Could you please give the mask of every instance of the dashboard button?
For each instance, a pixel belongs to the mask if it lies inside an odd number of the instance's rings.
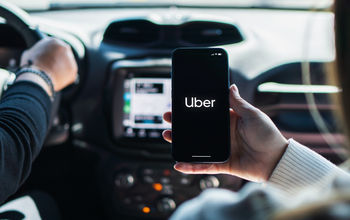
[[[145,129],[140,129],[138,132],[138,137],[143,138],[147,136]]]
[[[134,128],[130,128],[130,127],[126,129],[125,134],[126,137],[135,137],[135,133],[133,129]]]
[[[151,184],[155,182],[153,178],[150,176],[144,176],[143,179],[144,182],[147,183]]]
[[[162,191],[163,189],[163,185],[159,183],[153,183],[153,184],[152,186],[154,190],[158,191]]]
[[[146,176],[146,175],[150,175],[154,174],[154,171],[153,170],[149,168],[146,168],[142,170],[142,174]]]
[[[130,205],[132,201],[131,198],[127,197],[123,199],[123,203],[126,205]]]
[[[187,178],[183,177],[180,179],[180,183],[183,185],[189,185],[190,184],[190,180]]]
[[[170,182],[170,178],[166,177],[162,177],[161,179],[160,177],[160,182],[163,184],[169,184]]]
[[[173,187],[170,185],[164,185],[162,190],[162,194],[168,195],[172,195],[173,193]]]
[[[148,206],[141,206],[141,211],[146,214],[150,213],[151,212],[151,208]]]
[[[142,202],[143,201],[143,197],[141,195],[137,195],[133,197],[134,201],[138,202]]]
[[[171,171],[169,169],[165,169],[164,171],[163,169],[163,175],[166,176],[170,176],[171,175]]]
[[[150,138],[160,138],[161,137],[161,133],[156,131],[150,131],[148,134]]]

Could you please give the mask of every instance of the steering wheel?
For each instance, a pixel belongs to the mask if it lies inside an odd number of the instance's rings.
[[[45,36],[38,30],[38,28],[33,25],[28,14],[24,11],[15,5],[5,1],[1,1],[0,4],[0,17],[4,18],[6,21],[6,23],[13,27],[24,39],[28,47],[32,46],[37,42]]]
[[[45,35],[39,31],[37,27],[33,25],[33,24],[30,20],[30,16],[24,11],[15,5],[5,1],[0,1],[0,18],[5,19],[7,24],[11,26],[22,36],[25,41],[28,48],[32,46],[37,42],[45,37]],[[0,97],[9,82],[14,80],[14,76],[9,73],[9,71],[6,75],[4,70],[2,70],[0,76]],[[53,103],[51,115],[51,120],[57,113],[60,101],[60,93],[58,92]]]
[[[30,18],[28,14],[17,6],[6,1],[0,1],[0,18],[5,19],[6,24],[7,24],[14,28],[23,38],[28,48],[34,45],[34,44],[45,36],[36,28],[34,28],[30,21]],[[7,85],[11,84],[16,79],[14,74],[0,68],[0,98],[3,92],[3,91],[7,89]]]

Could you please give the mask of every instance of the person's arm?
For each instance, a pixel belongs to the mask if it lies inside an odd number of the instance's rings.
[[[224,163],[203,164],[187,163],[176,163],[174,168],[181,172],[193,174],[211,174],[224,173],[237,176],[251,181],[271,183],[262,185],[260,184],[250,183],[237,193],[217,189],[204,192],[199,196],[181,205],[173,215],[170,220],[199,219],[203,220],[210,219],[271,219],[275,210],[280,210],[286,207],[296,206],[323,198],[327,200],[327,196],[334,195],[334,191],[345,185],[344,190],[348,191],[350,176],[346,173],[321,156],[291,139],[287,141],[268,116],[241,98],[237,87],[233,85],[230,89],[230,108],[231,155],[228,161]],[[163,134],[164,139],[171,143],[172,139],[172,130],[165,130]],[[163,119],[171,124],[171,112],[166,112]],[[336,182],[338,177],[347,180],[342,182]],[[309,192],[315,192],[311,197]]]
[[[169,219],[172,220],[205,220],[218,219],[222,220],[243,219],[349,219],[350,213],[334,211],[334,204],[338,205],[342,202],[348,199],[350,176],[332,165],[335,170],[331,175],[322,177],[322,184],[309,185],[304,187],[301,191],[287,192],[279,187],[277,188],[272,184],[265,184],[263,187],[261,184],[251,183],[246,184],[239,192],[234,192],[224,189],[207,189],[198,196],[181,204]],[[330,162],[322,161],[322,164]],[[313,152],[303,152],[308,154]],[[314,175],[310,171],[309,175]],[[288,150],[284,156],[288,154]],[[325,158],[317,158],[323,160]]]
[[[264,188],[259,186],[261,184],[249,183],[240,191],[236,193],[226,189],[208,189],[203,192],[197,197],[186,202],[180,205],[170,218],[170,220],[212,220],[218,219],[222,220],[245,219],[272,219],[273,213],[277,210],[279,210],[285,206],[285,203],[288,203],[288,198],[281,194],[273,188]]]
[[[0,203],[13,194],[29,175],[31,167],[33,161],[40,151],[45,139],[47,133],[51,112],[51,101],[49,96],[53,95],[48,82],[40,76],[29,72],[20,74],[14,84],[4,94],[0,101]],[[74,81],[77,75],[77,65],[70,47],[63,42],[52,38],[45,38],[23,53],[21,60],[21,65],[31,63],[30,68],[38,70],[44,71],[52,82],[55,92],[60,90]]]
[[[337,175],[350,176],[350,175],[320,155],[315,152],[292,139],[289,139],[289,144],[285,152],[276,167],[273,171],[268,183],[272,184],[276,187],[290,194],[294,194],[301,191],[302,188],[310,186],[325,187],[329,184],[329,179],[332,175],[336,176]]]
[[[241,98],[237,87],[234,84],[230,89],[230,114],[231,154],[229,160],[224,163],[203,164],[185,163],[176,163],[174,168],[181,172],[195,174],[209,174],[224,173],[234,175],[251,181],[260,182],[268,182],[273,183],[285,191],[295,191],[302,186],[313,185],[316,181],[318,185],[322,179],[333,172],[340,172],[345,175],[348,175],[324,158],[316,153],[292,140],[288,142],[281,133],[268,116]],[[164,139],[171,143],[172,140],[172,134],[171,130],[165,130],[163,134]],[[164,120],[171,123],[171,112],[164,113]],[[201,137],[192,137],[196,139]]]
[[[38,154],[43,144],[47,132],[51,109],[51,101],[47,93],[36,83],[28,81],[21,81],[15,83],[3,96],[0,103],[0,204],[10,195],[13,194],[28,176],[31,169],[31,165],[34,159]]]
[[[281,133],[270,118],[261,111],[250,104],[241,97],[236,86],[232,85],[230,88],[230,125],[231,147],[231,154],[227,162],[223,163],[208,163],[204,164],[186,163],[180,162],[175,164],[174,168],[181,172],[193,174],[213,174],[222,173],[234,175],[255,182],[264,182],[268,180],[273,170],[282,156],[288,144],[287,140]],[[162,135],[166,141],[172,142],[172,130],[165,130]],[[163,115],[165,121],[171,123],[171,112],[168,112]],[[201,137],[192,137],[196,139]]]

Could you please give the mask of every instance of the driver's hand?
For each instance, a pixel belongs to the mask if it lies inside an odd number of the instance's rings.
[[[238,89],[234,84],[230,88],[230,113],[231,155],[228,161],[222,164],[214,163],[210,164],[178,163],[173,167],[180,172],[194,174],[210,174],[223,173],[230,174],[252,181],[260,182],[268,180],[273,170],[282,156],[288,144],[287,140],[280,132],[269,117],[258,109],[251,105],[240,97]],[[171,142],[171,130],[167,130],[163,132],[163,136],[166,141]],[[164,113],[164,120],[171,123],[171,112]]]
[[[32,67],[37,68],[47,73],[50,77],[53,83],[55,91],[58,91],[62,89],[75,81],[77,76],[77,64],[71,49],[69,45],[60,40],[48,37],[37,42],[34,46],[27,50],[22,54],[21,61],[21,66],[28,64],[28,60],[32,60]]]

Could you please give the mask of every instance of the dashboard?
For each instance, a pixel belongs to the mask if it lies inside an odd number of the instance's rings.
[[[73,9],[31,13],[32,18],[46,34],[60,38],[70,44],[79,63],[79,82],[63,91],[61,106],[56,120],[46,142],[46,146],[57,146],[66,142],[70,142],[73,148],[91,152],[99,158],[94,167],[94,176],[97,182],[95,190],[99,194],[98,201],[102,203],[104,211],[110,220],[120,216],[127,218],[148,218],[161,219],[166,218],[183,202],[198,195],[202,190],[212,187],[219,187],[237,191],[245,184],[244,180],[229,175],[187,175],[176,172],[172,167],[174,163],[170,155],[170,145],[161,138],[162,131],[171,127],[162,118],[162,113],[171,109],[171,85],[170,81],[171,61],[171,51],[178,47],[223,47],[229,53],[230,74],[231,82],[238,86],[243,97],[268,114],[287,137],[295,139],[321,153],[338,164],[341,160],[324,139],[310,115],[304,93],[289,93],[280,88],[290,85],[302,86],[301,62],[308,60],[311,64],[311,77],[313,83],[322,85],[326,83],[326,73],[325,66],[334,60],[335,54],[333,42],[333,14],[329,12],[255,9],[221,9],[177,8],[145,8],[127,8]],[[329,94],[315,94],[316,101],[324,118],[337,141],[342,145],[343,141],[342,134],[337,130],[332,112],[335,107],[331,104]],[[9,46],[0,46],[0,67],[16,69],[21,52],[26,48],[17,40]],[[274,87],[265,87],[273,83]]]

